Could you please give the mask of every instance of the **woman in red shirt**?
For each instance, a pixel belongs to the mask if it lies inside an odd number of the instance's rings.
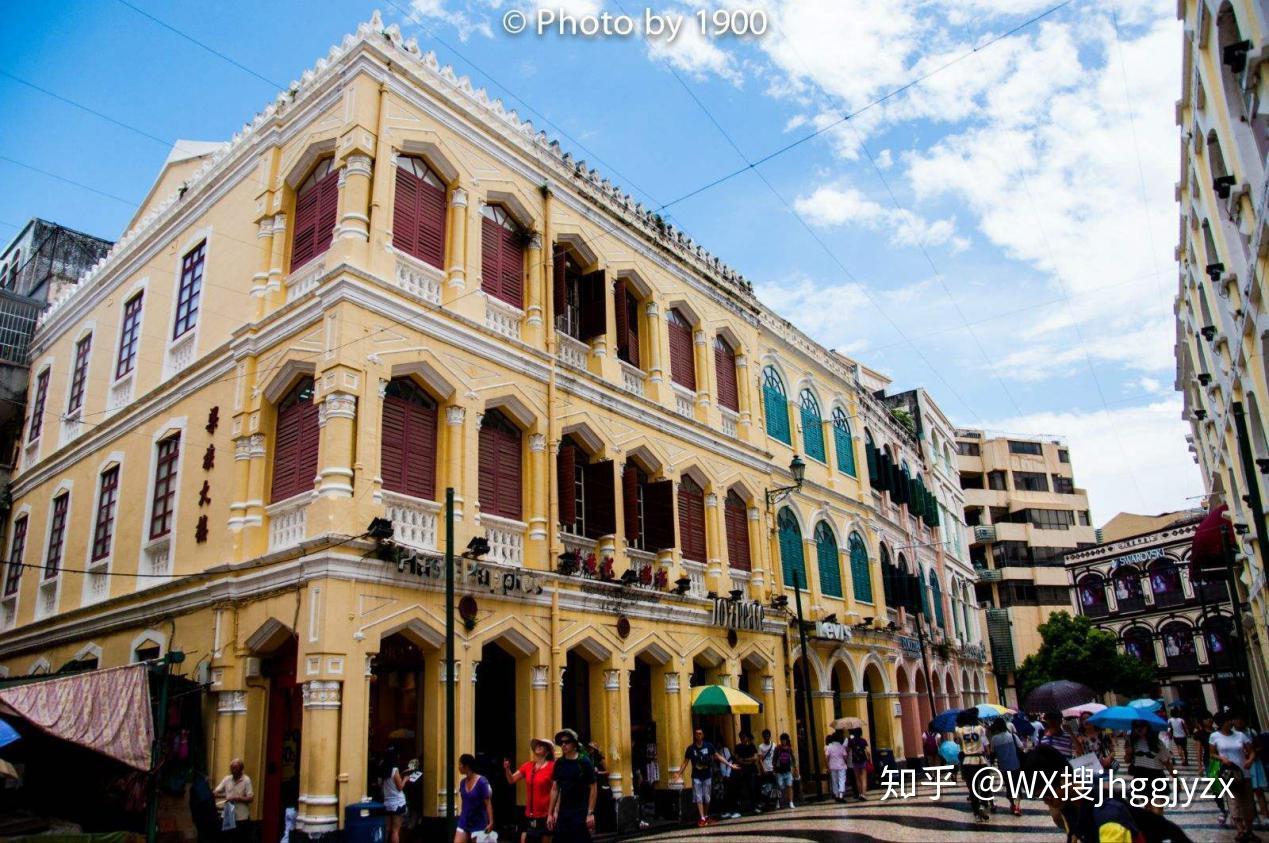
[[[533,759],[524,763],[513,773],[510,760],[504,758],[504,772],[508,783],[513,785],[523,779],[526,783],[525,821],[520,839],[522,843],[536,843],[550,840],[551,834],[547,827],[547,817],[549,812],[554,763],[554,745],[549,739],[535,738],[530,743]]]

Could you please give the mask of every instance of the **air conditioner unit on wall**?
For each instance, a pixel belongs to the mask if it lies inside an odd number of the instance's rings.
[[[250,679],[257,678],[262,678],[264,674],[263,660],[259,657],[247,657],[244,661],[244,678]]]

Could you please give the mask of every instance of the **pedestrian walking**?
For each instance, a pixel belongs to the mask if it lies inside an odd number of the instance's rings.
[[[1134,779],[1152,780],[1169,776],[1173,768],[1171,748],[1159,738],[1159,732],[1149,722],[1142,720],[1134,720],[1125,744],[1125,760]],[[1152,803],[1147,807],[1151,812],[1159,814],[1163,813],[1163,807]]]
[[[765,804],[768,800],[778,805],[779,801],[778,790],[776,786],[773,762],[776,744],[769,729],[764,729],[761,734],[763,743],[758,744],[760,801]]]
[[[252,838],[250,826],[250,806],[255,798],[251,778],[244,773],[245,766],[240,758],[234,758],[229,765],[230,773],[222,779],[213,792],[217,802],[217,808],[222,814],[222,828],[228,839],[247,841]],[[226,815],[228,806],[232,806],[232,822]]]
[[[462,776],[459,785],[459,793],[461,809],[454,838],[454,843],[468,843],[478,834],[487,834],[493,829],[494,819],[492,800],[492,787],[486,778],[476,771],[476,760],[473,755],[465,753],[459,757],[459,771]]]
[[[837,732],[829,734],[826,738],[825,753],[826,765],[829,772],[831,788],[835,801],[843,804],[846,800],[845,796],[847,769],[847,752]]]
[[[978,822],[985,822],[990,818],[988,800],[981,798],[979,789],[975,783],[982,771],[987,768],[987,730],[980,724],[977,710],[972,708],[960,712],[955,719],[957,724],[954,734],[954,738],[960,750],[960,760],[962,776],[969,787],[969,801]]]
[[[752,734],[743,730],[739,736],[739,741],[734,753],[734,759],[740,768],[735,779],[736,798],[734,804],[737,810],[746,813],[762,813],[759,806],[758,783],[761,766],[758,749],[754,744]]]
[[[1080,736],[1084,752],[1095,754],[1103,769],[1109,768],[1113,761],[1113,739],[1106,736],[1100,728],[1084,719],[1082,724]]]
[[[925,730],[922,734],[922,749],[926,766],[933,767],[939,764],[938,748],[940,743],[940,733],[936,731],[933,720],[928,722]]]
[[[555,735],[555,742],[562,754],[554,763],[550,810],[547,822],[548,830],[553,833],[553,843],[589,843],[595,827],[595,805],[598,793],[595,770],[590,760],[579,754],[579,737],[573,729],[564,729]]]
[[[1168,725],[1174,746],[1179,751],[1182,764],[1188,765],[1188,749],[1187,745],[1190,730],[1186,721],[1181,715],[1179,710],[1174,710],[1168,721]]]
[[[780,798],[784,797],[790,810],[795,807],[793,800],[793,784],[797,769],[796,756],[792,747],[790,738],[787,733],[782,733],[778,743],[773,752],[773,769],[776,780],[777,798],[777,808],[781,807]]]
[[[871,763],[868,741],[862,737],[862,729],[858,727],[852,730],[846,746],[848,753],[850,766],[853,774],[856,791],[856,797],[858,801],[866,801],[867,777]]]
[[[720,741],[717,745],[718,753],[722,760],[717,765],[719,781],[717,783],[720,793],[720,797],[717,801],[721,806],[720,817],[726,819],[740,818],[740,813],[735,810],[737,800],[732,773],[738,771],[739,764],[734,763],[733,755],[729,748]]]
[[[381,762],[379,775],[386,818],[387,843],[399,843],[401,829],[407,810],[407,803],[404,791],[406,780],[399,768],[398,751],[395,746],[389,746]]]
[[[1238,832],[1235,840],[1241,843],[1255,839],[1252,833],[1253,811],[1250,784],[1248,773],[1254,758],[1254,746],[1246,733],[1235,729],[1235,718],[1229,714],[1223,714],[1217,719],[1218,729],[1210,738],[1211,753],[1220,761],[1219,776],[1223,783],[1228,783],[1232,798],[1228,801],[1229,816]]]
[[[685,750],[683,762],[679,769],[680,777],[690,766],[694,801],[699,815],[698,826],[703,827],[709,823],[713,767],[714,762],[734,768],[734,764],[722,756],[714,745],[705,741],[703,729],[698,728],[694,730],[693,741]]]
[[[1011,807],[1011,813],[1015,816],[1021,816],[1020,801],[1016,777],[1021,769],[1021,755],[1022,744],[1017,735],[1007,728],[1006,718],[1000,717],[993,721],[990,728],[989,753],[996,767],[1002,775],[1002,783]]]
[[[1065,730],[1062,713],[1055,710],[1044,713],[1044,727],[1037,742],[1039,746],[1051,746],[1069,760],[1076,754],[1074,740],[1070,733]]]
[[[547,821],[550,807],[554,768],[554,743],[544,738],[535,738],[530,741],[532,757],[513,772],[510,760],[504,758],[504,773],[509,784],[513,785],[522,780],[526,782],[526,797],[524,817],[520,839],[521,843],[534,843],[548,837]]]

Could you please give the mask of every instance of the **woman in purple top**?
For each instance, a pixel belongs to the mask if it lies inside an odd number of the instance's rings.
[[[469,754],[463,754],[459,759],[459,769],[463,777],[458,788],[462,806],[453,843],[469,843],[476,834],[489,832],[493,829],[494,819],[491,797],[492,789],[488,781],[475,771],[475,757]]]

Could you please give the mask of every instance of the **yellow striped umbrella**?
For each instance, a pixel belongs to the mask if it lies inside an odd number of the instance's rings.
[[[735,688],[716,684],[692,687],[691,707],[694,714],[706,715],[725,714],[759,714],[762,709],[762,704],[751,696]]]

